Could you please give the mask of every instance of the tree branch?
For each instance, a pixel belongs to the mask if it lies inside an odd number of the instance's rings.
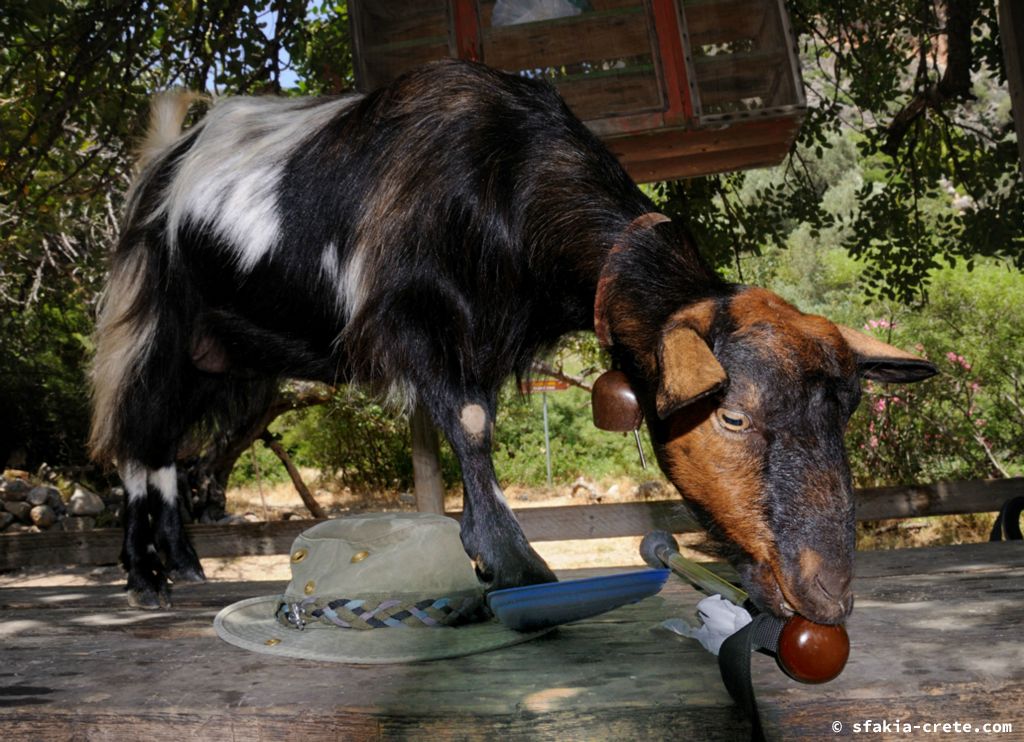
[[[591,393],[592,391],[592,386],[586,383],[582,378],[573,376],[544,362],[536,361],[532,364],[532,371],[549,376]]]
[[[275,453],[285,467],[301,499],[314,518],[325,519],[329,516],[317,502],[303,481],[300,474],[283,447],[268,431],[264,431],[260,437],[264,444]]]

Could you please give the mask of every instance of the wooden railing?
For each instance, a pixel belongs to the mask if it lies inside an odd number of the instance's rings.
[[[700,530],[678,499],[644,502],[517,509],[516,514],[529,541],[578,540],[642,535],[655,528],[682,534]],[[859,521],[996,511],[1010,498],[1024,494],[1024,478],[996,480],[977,480],[919,485],[861,489],[856,492],[857,517]],[[121,529],[109,528],[77,532],[50,531],[41,533],[0,535],[0,571],[26,565],[87,564],[115,564],[121,549]],[[287,553],[295,537],[316,522],[310,519],[229,525],[197,524],[186,526],[200,557],[226,557],[282,554]],[[449,513],[456,518],[462,513]]]

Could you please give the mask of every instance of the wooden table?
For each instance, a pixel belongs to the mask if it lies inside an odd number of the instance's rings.
[[[210,623],[218,608],[239,598],[279,592],[281,583],[220,583],[178,588],[173,613],[129,610],[118,588],[11,588],[0,591],[0,728],[5,739],[179,740],[184,738],[265,740],[310,739],[638,739],[743,739],[750,730],[723,689],[715,659],[696,644],[656,628],[664,618],[691,615],[701,595],[673,577],[659,597],[563,628],[536,641],[495,652],[446,661],[400,666],[365,667],[271,659],[230,646],[216,638]],[[1024,546],[1013,542],[861,554],[858,564],[857,607],[849,624],[853,653],[844,675],[825,686],[802,686],[787,679],[767,656],[755,655],[755,683],[769,739],[833,738],[833,722],[842,723],[844,737],[859,723],[1013,723],[1014,732],[999,739],[1024,738],[1024,644],[1020,626],[1024,610]]]

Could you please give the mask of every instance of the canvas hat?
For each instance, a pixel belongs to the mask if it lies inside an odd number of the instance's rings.
[[[298,535],[290,551],[292,578],[284,595],[263,596],[237,602],[220,611],[213,623],[219,637],[240,648],[285,657],[359,664],[401,663],[461,656],[513,645],[539,636],[546,631],[516,632],[488,616],[483,589],[462,546],[458,522],[445,516],[421,513],[376,513],[324,521]]]

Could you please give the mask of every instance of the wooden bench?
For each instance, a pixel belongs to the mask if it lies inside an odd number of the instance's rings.
[[[595,618],[564,626],[540,639],[503,650],[440,662],[368,667],[271,658],[232,647],[215,636],[211,620],[219,608],[238,599],[281,592],[283,583],[213,583],[177,587],[175,611],[131,611],[119,587],[10,588],[0,591],[0,631],[4,661],[0,671],[0,722],[11,739],[179,740],[184,738],[268,740],[475,739],[745,739],[750,729],[723,689],[715,659],[695,642],[666,633],[659,624],[669,617],[692,616],[700,594],[673,577],[660,595]],[[831,739],[837,721],[846,734],[867,720],[909,723],[1011,723],[1017,739],[1024,728],[1024,645],[1018,633],[1024,589],[1024,549],[1014,542],[862,554],[856,580],[857,607],[848,624],[853,649],[845,673],[827,686],[802,686],[786,678],[767,656],[754,655],[753,674],[768,739]]]

